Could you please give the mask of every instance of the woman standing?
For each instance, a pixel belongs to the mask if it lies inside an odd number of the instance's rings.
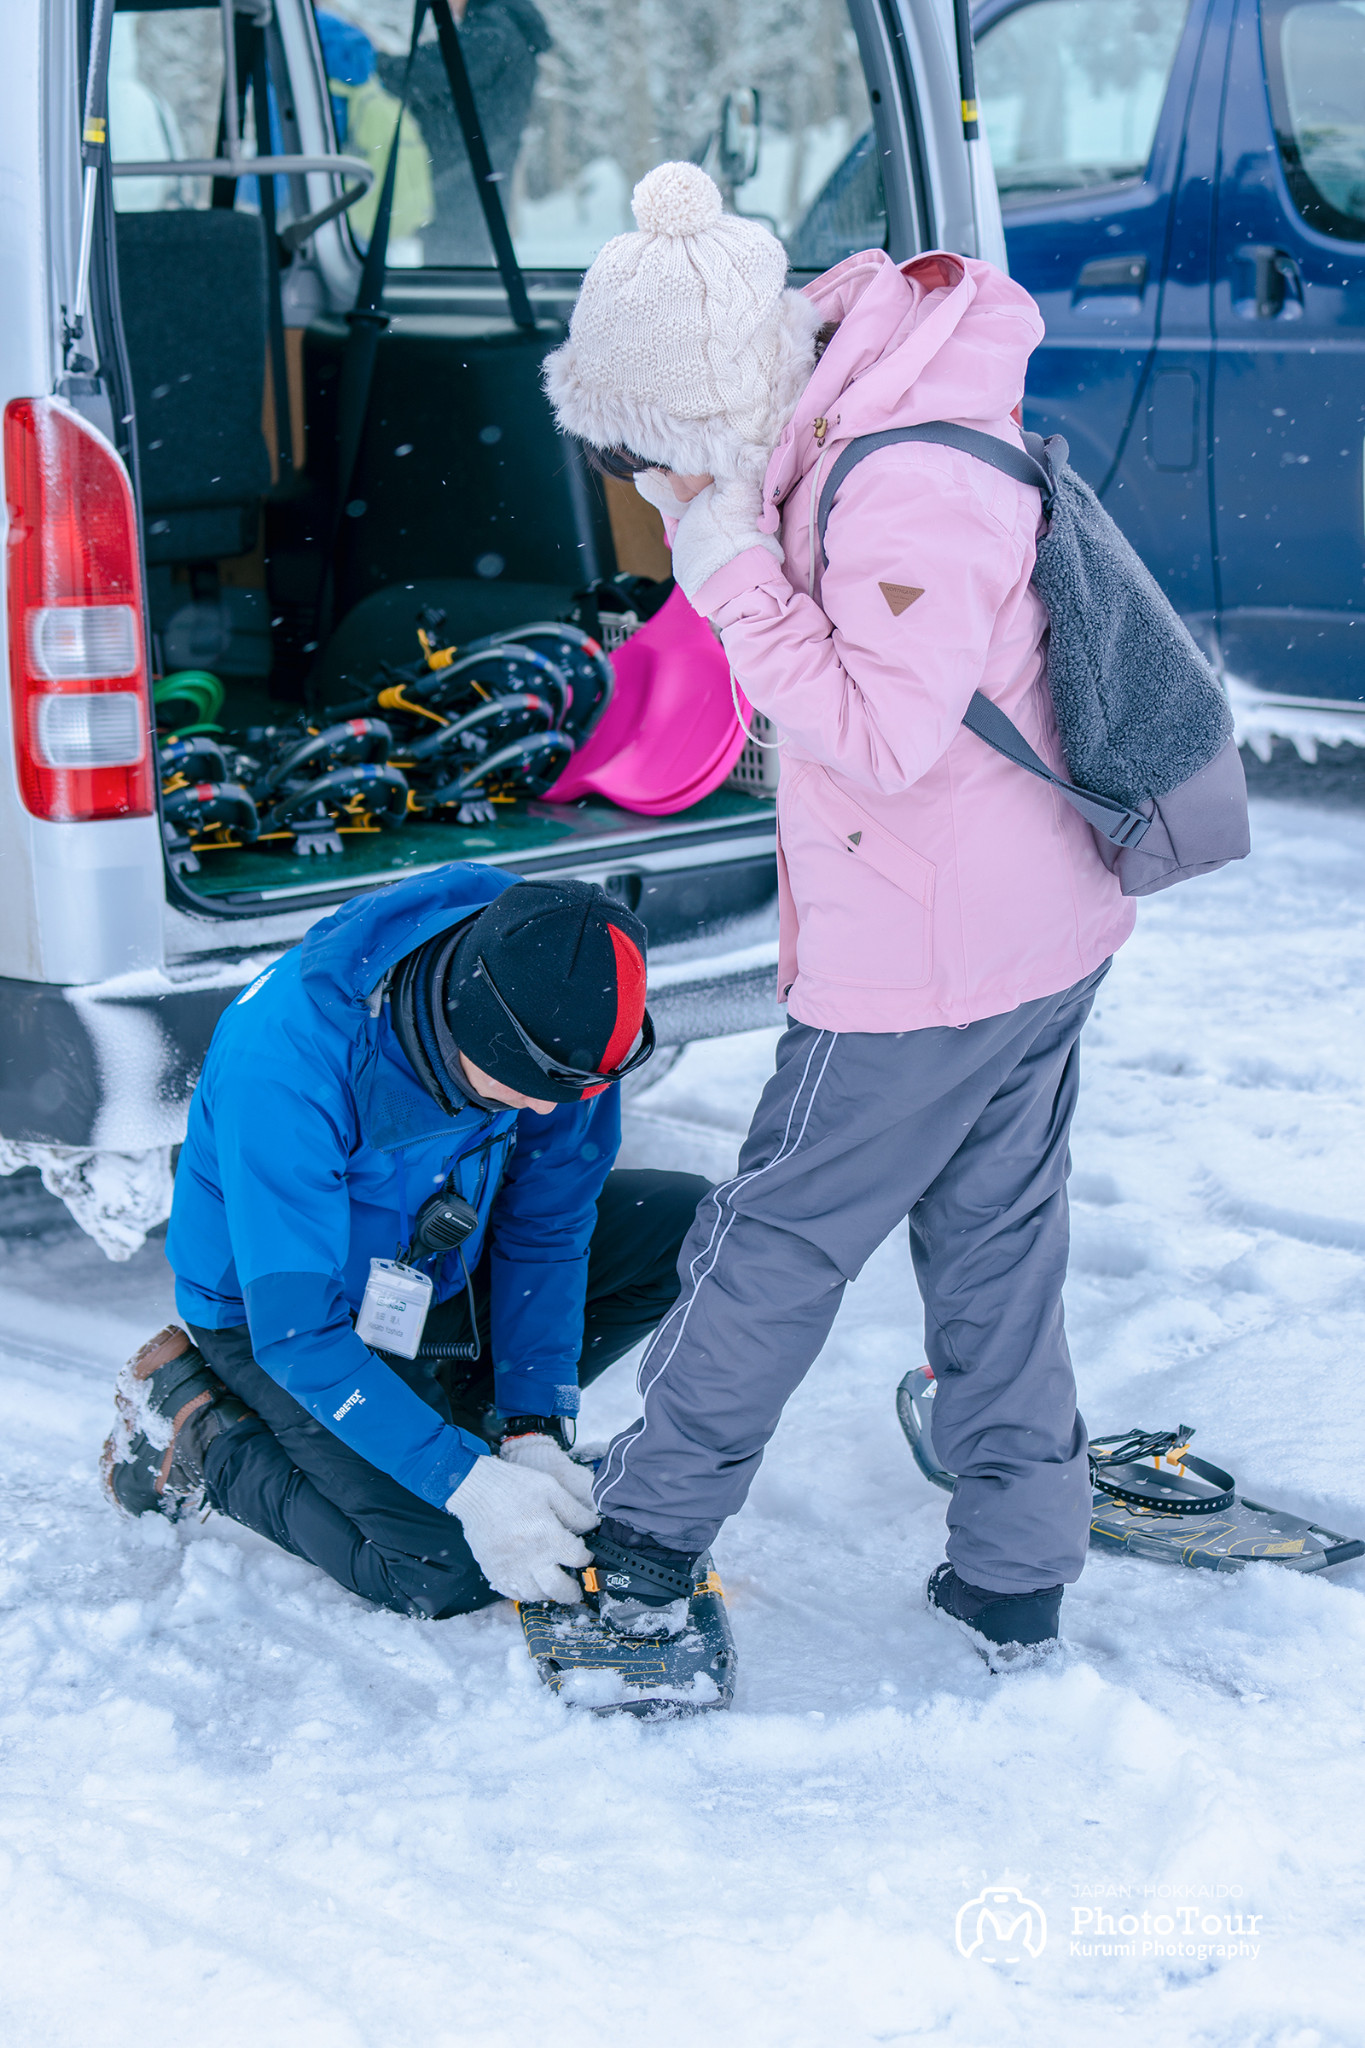
[[[987,263],[936,252],[898,266],[879,250],[852,256],[799,293],[785,288],[785,251],[759,223],[722,215],[720,193],[694,165],[663,164],[636,188],[637,232],[608,243],[586,276],[567,343],[548,360],[547,385],[560,419],[657,505],[671,524],[674,572],[690,601],[717,626],[741,689],[785,737],[779,798],[780,988],[790,1020],[733,1178],[704,1200],[681,1256],[682,1294],[644,1356],[644,1416],[613,1443],[597,1487],[603,1549],[639,1563],[634,1600],[658,1599],[650,1565],[699,1553],[742,1502],[784,1405],[824,1343],[847,1281],[906,1218],[935,1376],[934,1447],[958,1480],[949,1509],[948,1560],[930,1578],[929,1601],[998,1646],[1054,1638],[1062,1592],[1084,1564],[1092,1495],[1060,1300],[1068,1253],[1068,1134],[1079,1082],[1078,1039],[1099,982],[1135,915],[1101,860],[1091,831],[1047,786],[999,756],[960,723],[975,690],[999,704],[1051,766],[1065,772],[1045,671],[1046,612],[1030,583],[1041,511],[1037,491],[950,447],[906,442],[872,452],[840,484],[822,547],[817,518],[823,478],[854,437],[936,420],[974,427],[1016,443],[1026,364],[1044,329],[1031,298]]]

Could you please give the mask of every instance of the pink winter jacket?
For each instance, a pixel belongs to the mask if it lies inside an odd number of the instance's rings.
[[[1091,830],[1049,787],[1000,757],[959,723],[976,688],[1002,707],[1051,766],[1065,768],[1044,671],[1045,609],[1030,583],[1041,509],[1037,492],[948,447],[906,443],[867,456],[842,484],[827,528],[828,569],[812,536],[812,493],[852,437],[940,418],[1014,440],[1027,360],[1044,330],[1032,298],[990,264],[936,253],[897,266],[881,251],[853,255],[805,289],[825,318],[841,321],[767,467],[761,529],[779,533],[786,563],[752,547],[706,581],[695,603],[716,625],[742,691],[785,735],[778,800],[781,937],[778,993],[797,1020],[820,1029],[885,1032],[969,1023],[1063,989],[1095,969],[1131,932],[1135,911],[1101,861]]]

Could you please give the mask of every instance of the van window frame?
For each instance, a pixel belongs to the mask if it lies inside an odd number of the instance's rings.
[[[1271,120],[1281,171],[1296,213],[1306,226],[1334,240],[1355,243],[1365,242],[1365,219],[1341,212],[1320,190],[1305,165],[1290,109],[1282,53],[1282,30],[1289,15],[1312,0],[1259,0],[1258,10],[1262,60],[1269,101]]]
[[[1148,155],[1140,170],[1100,183],[1041,191],[1021,191],[1016,198],[1000,189],[998,170],[995,175],[1001,211],[1007,222],[1010,215],[1038,209],[1073,205],[1138,191],[1151,179],[1153,161],[1158,149],[1171,86],[1179,56],[1196,14],[1202,11],[1202,0],[1186,0],[1186,13],[1173,49],[1165,89],[1154,124]],[[1030,8],[1043,4],[1045,0],[1009,0],[1009,4],[982,8],[974,15],[974,43],[978,51],[985,37],[1013,17]],[[978,71],[978,102],[982,98]]]
[[[887,250],[897,263],[936,245],[922,128],[910,71],[910,54],[895,0],[846,0],[868,91],[887,212]],[[506,300],[490,250],[488,263],[390,269],[386,275],[385,304],[393,310],[489,314],[491,327],[501,326]],[[538,314],[566,320],[579,291],[586,266],[520,264]],[[310,82],[332,151],[345,154],[338,138],[319,37],[313,17],[314,6],[326,0],[301,0],[301,12],[307,19],[315,77]],[[329,225],[334,248],[342,254],[357,284],[364,258],[344,217]],[[822,273],[793,268],[789,275],[796,284]]]

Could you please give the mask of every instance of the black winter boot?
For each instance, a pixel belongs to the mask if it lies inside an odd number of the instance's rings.
[[[99,1461],[103,1486],[115,1506],[130,1517],[156,1511],[173,1521],[202,1503],[205,1459],[208,1447],[222,1430],[248,1418],[252,1412],[222,1385],[181,1327],[169,1325],[140,1349],[120,1372],[116,1388],[116,1421]]]
[[[1060,1585],[1026,1594],[1007,1594],[974,1587],[959,1579],[950,1563],[944,1562],[933,1571],[926,1585],[926,1602],[968,1628],[982,1641],[977,1645],[993,1669],[1018,1660],[1022,1653],[1031,1650],[1041,1653],[1058,1639],[1059,1613],[1063,1590]]]
[[[608,1518],[584,1538],[595,1562],[585,1581],[586,1589],[597,1594],[597,1611],[605,1623],[619,1633],[634,1637],[672,1636],[680,1633],[687,1623],[688,1609],[696,1578],[694,1557],[665,1548],[647,1535]]]

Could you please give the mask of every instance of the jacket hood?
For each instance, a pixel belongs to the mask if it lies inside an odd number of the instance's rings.
[[[302,983],[312,1000],[335,1023],[357,1032],[369,1015],[369,997],[390,970],[413,949],[482,909],[521,878],[478,863],[458,863],[352,900],[313,927],[300,945]]]
[[[1044,335],[1044,324],[1032,297],[992,264],[943,252],[930,252],[898,266],[882,251],[857,253],[804,288],[821,320],[840,323],[800,396],[767,468],[763,531],[777,531],[780,503],[819,457],[814,422],[826,419],[825,447],[867,433],[939,419],[986,426],[1005,420],[1022,401],[1027,360]]]

